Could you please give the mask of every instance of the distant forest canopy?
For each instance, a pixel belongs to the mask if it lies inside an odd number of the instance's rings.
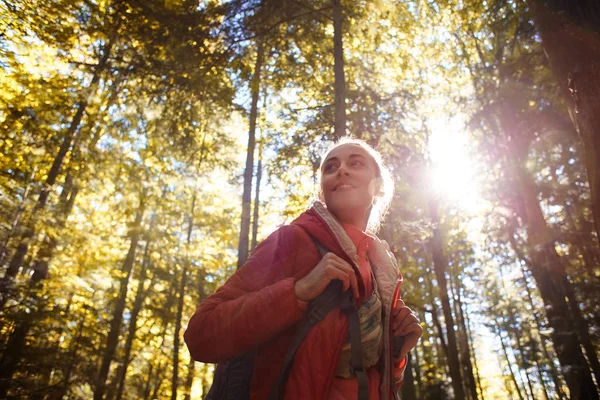
[[[380,150],[394,174],[396,193],[380,234],[396,255],[404,278],[403,299],[418,315],[426,332],[412,353],[402,390],[402,399],[597,399],[600,381],[600,243],[600,4],[595,0],[371,0],[155,1],[1,0],[0,17],[0,398],[47,399],[201,399],[212,383],[213,365],[192,362],[181,336],[197,305],[221,285],[265,236],[309,207],[316,190],[320,157],[330,141],[350,133]]]

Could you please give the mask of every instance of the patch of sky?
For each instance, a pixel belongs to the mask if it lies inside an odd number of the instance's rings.
[[[419,12],[418,3],[419,2],[413,1],[406,3],[407,8],[410,13],[416,16],[418,16]]]
[[[116,138],[113,137],[109,135],[103,135],[99,140],[97,144],[97,147],[101,149],[107,150],[113,148],[118,145],[120,141]]]

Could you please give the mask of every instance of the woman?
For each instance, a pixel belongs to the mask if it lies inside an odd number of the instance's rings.
[[[257,349],[249,399],[266,399],[279,372],[297,324],[301,320],[309,302],[320,294],[334,278],[341,280],[345,289],[351,289],[359,309],[363,358],[368,378],[370,399],[393,399],[402,380],[407,355],[423,332],[413,312],[399,299],[395,301],[402,279],[389,248],[367,229],[376,230],[389,204],[393,190],[393,181],[379,154],[364,142],[347,138],[337,143],[324,158],[320,168],[321,186],[320,200],[289,225],[279,228],[258,246],[247,261],[216,293],[204,300],[190,321],[184,337],[194,360],[215,363],[225,361],[252,349]],[[347,316],[336,308],[310,331],[296,353],[285,387],[285,399],[347,400],[356,399],[358,388],[357,377],[349,366],[350,352]],[[392,337],[403,337],[398,357],[392,358]],[[322,257],[315,240],[330,252]]]

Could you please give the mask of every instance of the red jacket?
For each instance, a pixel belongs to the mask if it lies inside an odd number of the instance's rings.
[[[357,252],[337,220],[318,202],[314,206],[289,225],[281,227],[256,247],[247,261],[228,281],[211,296],[205,299],[192,317],[184,336],[191,355],[197,361],[213,363],[223,362],[256,346],[258,350],[254,365],[250,399],[262,400],[266,399],[280,369],[296,327],[303,315],[307,305],[295,298],[294,283],[305,276],[317,265],[321,256],[311,237],[315,237],[324,247],[352,264]],[[340,352],[347,334],[348,324],[347,317],[337,309],[329,313],[324,320],[311,330],[297,351],[287,382],[285,392],[285,400],[300,399],[326,400],[333,381]],[[394,373],[397,382],[404,372],[392,367],[389,320],[384,317],[384,359],[380,390],[380,399],[394,398]],[[393,267],[379,268],[371,263],[384,306],[384,315],[389,315],[393,295],[401,281],[393,259]],[[361,303],[365,296],[364,286],[357,271]]]

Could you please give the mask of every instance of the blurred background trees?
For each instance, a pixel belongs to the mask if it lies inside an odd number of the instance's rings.
[[[330,141],[345,131],[372,144],[384,155],[396,179],[396,195],[380,236],[387,240],[399,260],[405,281],[403,297],[427,329],[412,354],[403,389],[403,399],[537,399],[598,398],[600,310],[596,294],[600,288],[598,124],[600,12],[595,2],[489,0],[325,1],[96,1],[56,0],[44,2],[0,1],[0,398],[62,399],[190,399],[206,395],[214,367],[191,361],[181,339],[186,322],[202,299],[220,287],[260,239],[307,208],[314,193],[320,156]]]

